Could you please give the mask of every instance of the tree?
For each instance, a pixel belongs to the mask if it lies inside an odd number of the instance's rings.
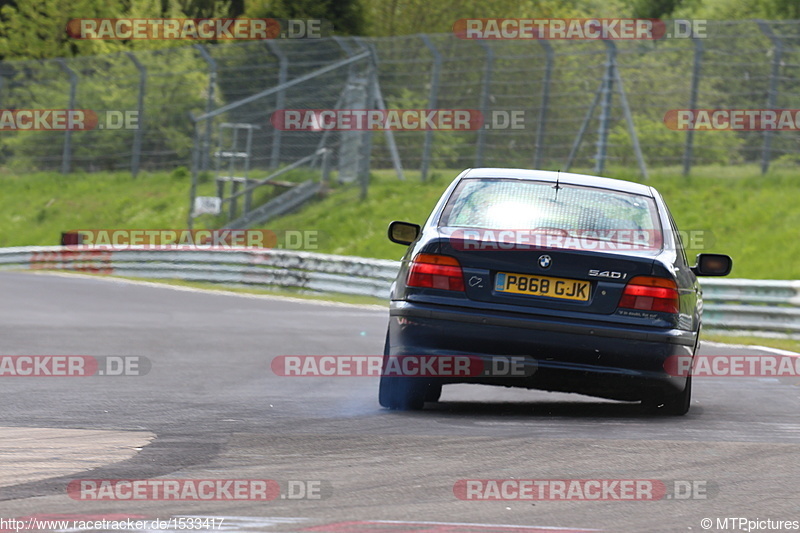
[[[497,18],[553,18],[614,17],[629,13],[628,0],[435,0],[382,0],[368,3],[369,36],[385,36],[406,35],[420,33],[448,33],[452,31],[454,23],[460,19]]]
[[[270,0],[260,5],[252,4],[245,9],[245,16],[252,18],[305,19],[322,19],[332,23],[333,31],[339,35],[364,35],[367,27],[364,8],[360,0]]]
[[[244,0],[177,0],[180,8],[189,18],[206,18],[215,17],[236,18],[242,16],[245,10]]]
[[[66,33],[67,21],[76,18],[118,17],[122,11],[121,0],[39,0],[35,2],[8,3],[0,9],[0,57],[5,60],[12,59],[39,59],[108,53],[121,50],[121,43],[113,41],[89,40],[78,40],[70,38]]]
[[[675,18],[701,18],[717,20],[736,20],[757,18],[770,19],[800,19],[800,3],[796,0],[762,0],[758,1],[748,0],[685,0],[675,12]]]
[[[670,18],[674,11],[681,6],[684,0],[633,0],[632,5],[632,16],[638,18]]]
[[[796,0],[772,0],[766,3],[766,12],[769,18],[787,19],[794,20],[800,19],[800,3]]]

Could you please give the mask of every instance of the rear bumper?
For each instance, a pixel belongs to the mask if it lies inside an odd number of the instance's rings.
[[[672,376],[665,371],[664,363],[671,356],[693,356],[697,333],[680,330],[622,327],[599,323],[581,323],[548,317],[506,313],[477,312],[469,309],[394,300],[390,309],[390,355],[474,355],[489,361],[492,356],[525,356],[527,366],[536,368],[532,374],[522,377],[440,378],[443,383],[471,382],[566,392],[573,392],[621,400],[638,400],[660,394],[672,394],[682,391],[686,384],[686,378]]]

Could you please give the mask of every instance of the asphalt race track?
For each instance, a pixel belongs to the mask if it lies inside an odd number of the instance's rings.
[[[377,377],[281,377],[272,372],[269,361],[277,355],[373,355],[382,353],[388,311],[381,309],[186,290],[79,276],[3,272],[0,277],[0,355],[146,356],[152,368],[143,376],[41,377],[0,376],[0,468],[0,514],[1,518],[58,516],[168,519],[181,516],[224,517],[222,531],[446,532],[512,532],[601,530],[612,532],[724,530],[700,526],[703,518],[743,517],[751,519],[800,520],[800,400],[800,378],[696,378],[692,409],[686,417],[653,417],[637,406],[570,395],[466,385],[445,387],[441,402],[416,413],[389,412],[377,404]],[[457,499],[453,488],[458,481],[491,479],[612,480],[658,480],[668,487],[699,487],[688,497],[671,493],[655,501],[480,501]],[[282,495],[270,501],[246,500],[197,501],[83,500],[69,496],[67,486],[75,479],[155,479],[276,480]],[[751,349],[703,345],[702,353],[756,353]],[[296,487],[317,488],[314,498],[290,498],[290,481]]]

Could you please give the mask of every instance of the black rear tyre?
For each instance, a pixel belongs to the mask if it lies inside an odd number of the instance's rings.
[[[425,380],[417,378],[388,376],[381,376],[379,387],[379,404],[386,408],[396,410],[422,410],[426,401],[434,402],[438,400],[441,394],[441,385],[431,383]],[[384,351],[384,362],[390,353],[389,334],[387,330]]]
[[[386,408],[396,410],[419,410],[423,409],[428,388],[426,383],[414,378],[400,377],[389,377],[383,376],[380,381],[379,396],[379,404]]]
[[[442,383],[429,383],[426,391],[425,398],[425,402],[429,402],[433,403],[438,402],[441,396],[442,390]]]
[[[677,394],[665,396],[660,396],[645,400],[642,403],[647,409],[655,414],[670,416],[683,416],[689,411],[691,404],[692,378],[688,376],[684,390]]]

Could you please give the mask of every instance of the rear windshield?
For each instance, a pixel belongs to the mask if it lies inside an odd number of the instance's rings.
[[[556,190],[552,182],[544,182],[485,178],[463,180],[452,194],[440,220],[440,226],[497,230],[520,230],[618,241],[641,240],[645,237],[649,246],[660,247],[662,242],[656,205],[652,198],[640,195],[605,189],[560,184],[560,189]]]

